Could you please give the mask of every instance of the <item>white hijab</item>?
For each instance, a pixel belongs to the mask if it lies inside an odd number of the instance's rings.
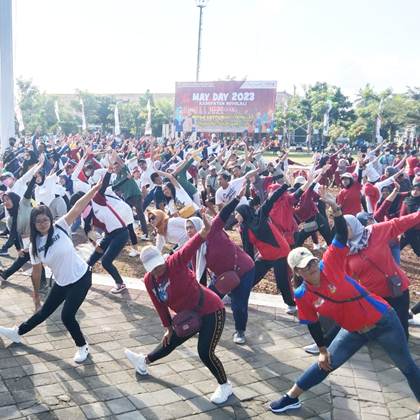
[[[196,267],[195,272],[197,281],[199,282],[206,268],[206,257],[207,245],[205,241],[200,247],[196,253],[195,262]],[[188,220],[193,224],[197,232],[202,229],[204,225],[203,220],[198,217],[192,217],[185,220],[185,227]]]
[[[368,242],[371,232],[371,227],[364,227],[356,217],[352,215],[344,215],[345,221],[350,227],[353,235],[348,237],[347,244],[350,250],[350,256],[357,253],[368,246]]]

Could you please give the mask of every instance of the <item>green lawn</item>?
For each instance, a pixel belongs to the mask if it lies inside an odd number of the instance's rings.
[[[302,152],[289,152],[289,158],[299,163],[305,164],[309,164],[312,163],[313,155],[312,153]],[[269,152],[265,152],[263,156],[269,160],[270,160],[274,159],[277,155],[277,153]]]

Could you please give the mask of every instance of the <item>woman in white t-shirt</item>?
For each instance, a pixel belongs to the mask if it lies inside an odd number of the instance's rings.
[[[39,289],[41,274],[43,265],[49,266],[54,276],[55,282],[42,307],[30,318],[18,327],[10,328],[0,327],[0,333],[18,344],[21,340],[21,336],[27,333],[44,321],[64,302],[61,316],[63,323],[72,337],[77,347],[74,362],[81,363],[86,359],[89,352],[87,344],[76,319],[77,310],[83,302],[91,285],[91,268],[78,255],[70,238],[70,227],[73,222],[82,212],[91,199],[98,191],[101,185],[100,182],[77,201],[70,211],[54,223],[52,214],[48,207],[44,205],[32,209],[30,220],[30,257],[32,265],[32,280],[35,290]]]

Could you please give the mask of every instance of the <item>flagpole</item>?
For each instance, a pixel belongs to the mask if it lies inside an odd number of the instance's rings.
[[[12,0],[0,0],[0,93],[0,129],[1,149],[4,151],[8,145],[8,138],[15,136],[14,107],[14,86],[13,63],[13,41],[12,18]]]

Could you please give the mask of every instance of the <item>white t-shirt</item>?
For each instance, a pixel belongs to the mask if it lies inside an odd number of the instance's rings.
[[[175,187],[176,193],[176,204],[174,200],[175,199],[171,199],[167,205],[169,214],[171,215],[178,212],[181,208],[187,207],[191,205],[193,206],[195,210],[199,210],[199,206],[191,200],[191,199],[186,192],[182,187]]]
[[[221,187],[218,188],[215,195],[215,205],[225,205],[232,201],[242,188],[243,184],[247,177],[241,177],[230,181],[228,186],[225,190]],[[245,196],[243,196],[240,201],[238,205],[249,204]]]
[[[54,275],[55,282],[60,286],[65,286],[77,282],[86,272],[88,268],[87,264],[77,253],[69,236],[55,225],[58,225],[70,234],[70,229],[63,216],[55,222],[54,231],[52,238],[52,243],[49,248],[46,255],[44,253],[47,236],[38,236],[36,242],[38,256],[35,257],[32,252],[32,245],[29,246],[30,252],[31,265],[35,265],[41,263],[49,267]]]
[[[156,246],[161,252],[166,243],[183,245],[189,239],[186,233],[185,224],[186,220],[182,218],[178,217],[173,217],[168,220],[167,232],[165,236],[158,234],[156,238]]]

